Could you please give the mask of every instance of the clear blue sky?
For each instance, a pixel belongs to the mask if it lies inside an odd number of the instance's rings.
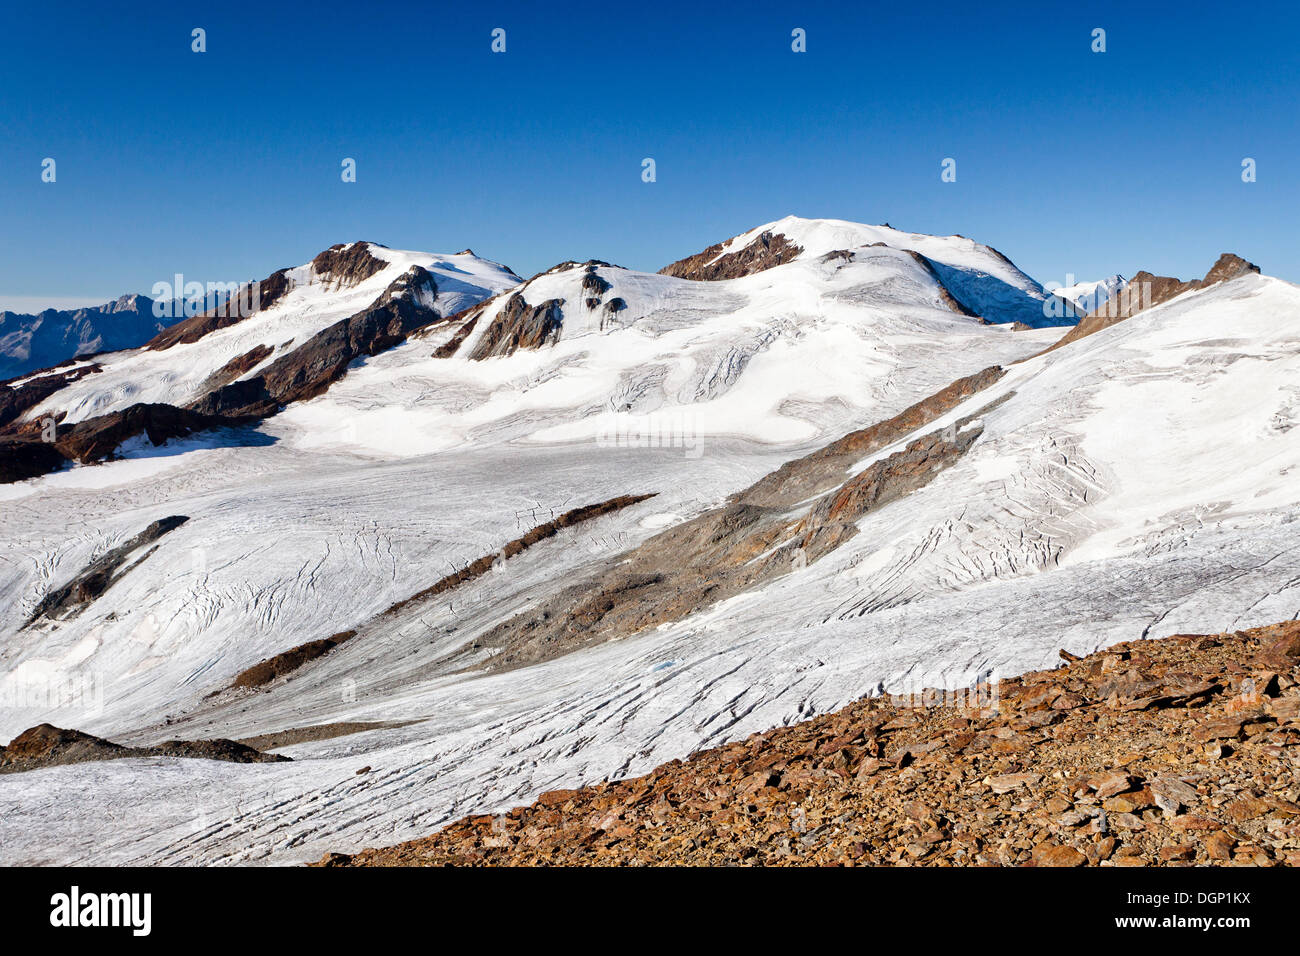
[[[104,297],[149,288],[177,272],[201,281],[260,278],[336,242],[364,238],[399,247],[451,253],[468,246],[527,275],[565,259],[600,258],[648,271],[757,224],[789,214],[850,219],[939,234],[961,233],[996,246],[1041,282],[1147,270],[1199,277],[1222,250],[1237,251],[1277,276],[1300,281],[1300,16],[1294,3],[1070,4],[1053,13],[1042,3],[541,3],[529,3],[184,3],[85,4],[8,2],[0,10],[0,301],[16,298]],[[40,163],[47,156],[57,160],[57,183],[42,184]],[[206,28],[208,53],[190,52],[192,27]],[[939,181],[944,157],[958,159],[956,184]],[[358,182],[340,182],[342,158],[357,159]],[[792,28],[807,30],[807,54],[790,52]],[[492,28],[507,29],[507,53],[490,52]],[[1090,52],[1092,28],[1107,29],[1107,53]],[[656,159],[658,182],[641,182],[642,157]],[[1243,184],[1240,163],[1257,159],[1258,182]]]

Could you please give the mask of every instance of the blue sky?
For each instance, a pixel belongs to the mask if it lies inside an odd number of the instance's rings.
[[[959,233],[996,246],[1043,283],[1145,269],[1184,277],[1201,276],[1221,250],[1237,251],[1275,275],[1300,282],[1300,15],[1293,4],[1074,4],[1052,13],[1042,3],[656,3],[590,3],[7,3],[0,14],[0,303],[110,297],[182,274],[201,281],[246,281],[304,261],[331,243],[362,238],[401,248],[453,253],[467,246],[528,276],[563,259],[599,258],[648,271],[768,220],[791,214],[848,219],[940,234]],[[207,29],[207,53],[190,52],[193,27]],[[489,50],[494,27],[507,29],[507,53]],[[340,181],[342,158],[357,160],[357,183]],[[1242,158],[1257,160],[1258,182],[1241,182]],[[957,159],[957,182],[939,180],[944,157]],[[794,27],[807,30],[807,53],[789,49]],[[1094,27],[1107,30],[1107,53],[1090,51]],[[57,161],[57,183],[40,182],[44,157]],[[642,158],[656,159],[657,182],[641,182]]]

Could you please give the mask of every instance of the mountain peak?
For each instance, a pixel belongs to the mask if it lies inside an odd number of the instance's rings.
[[[738,279],[797,261],[822,260],[829,256],[852,258],[852,252],[884,247],[924,259],[921,263],[953,300],[962,303],[964,311],[994,323],[1018,322],[1031,327],[1072,324],[1075,315],[1060,315],[1046,307],[1050,299],[1041,286],[996,249],[959,235],[940,236],[905,232],[886,225],[875,226],[834,219],[810,219],[786,216],[714,245],[660,269],[661,274],[699,281]]]
[[[1201,284],[1207,286],[1220,282],[1227,281],[1249,273],[1260,273],[1260,267],[1232,253],[1224,252],[1206,274]]]

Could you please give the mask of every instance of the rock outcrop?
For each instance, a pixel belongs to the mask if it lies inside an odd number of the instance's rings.
[[[290,761],[287,756],[267,754],[241,743],[226,739],[197,740],[193,741],[171,740],[147,747],[127,747],[80,731],[41,724],[18,735],[6,746],[0,747],[0,773],[15,773],[69,764],[134,757],[177,757],[210,759],[238,763],[265,763]]]
[[[56,448],[53,444],[36,439],[8,440],[0,439],[0,483],[8,483],[30,479],[56,471],[67,464],[67,460]]]
[[[144,346],[147,350],[162,351],[177,345],[195,343],[211,332],[230,326],[274,305],[292,288],[288,269],[280,269],[258,283],[256,289],[250,286],[241,286],[232,297],[203,312],[184,319],[162,331]]]
[[[277,359],[258,375],[226,385],[209,393],[188,407],[199,414],[237,420],[264,417],[293,402],[315,397],[344,375],[350,363],[359,357],[373,355],[399,344],[414,330],[438,318],[437,313],[412,297],[395,297],[389,289],[371,307],[324,329],[292,351]]]
[[[62,368],[57,367],[37,376],[24,379],[17,379],[0,384],[0,434],[25,411],[38,405],[51,395],[83,377],[101,371],[101,366],[92,363]]]
[[[61,621],[76,615],[108,590],[121,576],[146,559],[153,553],[152,545],[164,536],[187,522],[188,516],[176,515],[154,521],[139,533],[124,543],[111,549],[94,560],[69,582],[50,591],[33,611],[25,625],[29,627],[40,620]]]
[[[623,509],[653,497],[653,493],[620,496],[601,502],[572,509],[532,528],[523,535],[508,542],[499,551],[482,556],[386,609],[379,617],[390,617],[424,601],[452,590],[480,577],[531,547],[556,535],[563,530]],[[349,630],[329,637],[305,643],[266,659],[240,673],[225,690],[262,688],[335,650],[339,646],[357,636],[357,630]]]
[[[112,456],[125,440],[144,434],[154,446],[201,431],[237,424],[234,420],[161,403],[140,403],[124,409],[87,419],[69,426],[60,425],[55,448],[65,459],[88,463],[102,461]]]
[[[245,688],[250,689],[262,687],[296,670],[311,661],[320,658],[355,636],[357,632],[350,630],[319,640],[308,642],[261,661],[237,675],[229,689]]]
[[[737,278],[754,274],[793,260],[804,250],[782,234],[765,231],[742,248],[725,253],[726,243],[713,244],[701,252],[670,264],[659,270],[660,274],[693,280],[708,281]]]
[[[558,340],[562,324],[563,299],[549,299],[536,305],[529,305],[519,293],[510,296],[482,333],[468,357],[473,360],[509,355],[520,349],[536,349]]]

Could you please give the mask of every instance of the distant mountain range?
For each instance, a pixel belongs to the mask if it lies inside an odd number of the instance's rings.
[[[33,315],[0,310],[0,381],[52,366],[77,356],[136,347],[141,345],[175,320],[154,317],[154,300],[144,295],[130,294],[99,306],[65,310],[47,309]]]

